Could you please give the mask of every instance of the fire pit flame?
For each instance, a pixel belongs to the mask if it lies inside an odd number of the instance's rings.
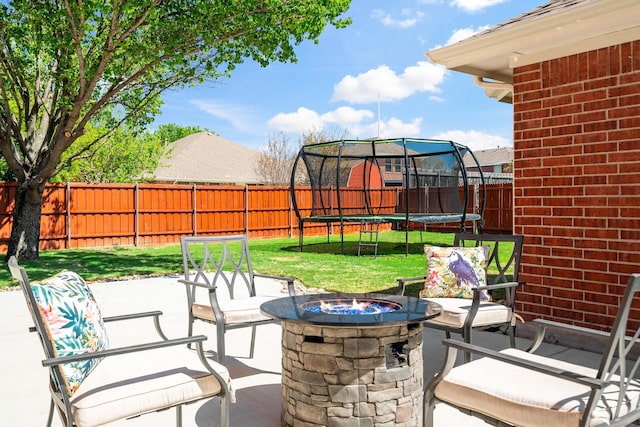
[[[304,311],[315,313],[354,315],[389,313],[399,309],[401,305],[395,302],[378,299],[368,299],[358,300],[354,297],[351,301],[340,299],[320,300],[306,303],[301,305]]]

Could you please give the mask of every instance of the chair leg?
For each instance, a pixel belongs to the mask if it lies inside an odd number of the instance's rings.
[[[225,332],[224,325],[216,324],[217,338],[217,354],[216,356],[217,362],[224,365],[225,363]]]
[[[55,404],[53,399],[51,399],[47,423],[47,427],[51,427],[53,419],[53,417],[55,409]]]
[[[427,388],[424,392],[423,411],[423,427],[433,427],[434,423],[434,418],[435,400],[433,394],[431,390]]]
[[[178,405],[177,407],[176,405],[176,426],[178,427],[182,427],[182,405]]]
[[[191,337],[192,335],[193,337],[193,324],[194,322],[192,318],[190,318],[188,323],[188,327],[187,336]],[[187,348],[193,350],[194,348],[192,344],[193,343],[188,343],[187,346]]]
[[[225,395],[224,396],[220,396],[221,414],[221,419],[220,426],[223,427],[228,427],[229,425],[229,403],[230,401],[229,396]]]
[[[511,348],[515,348],[516,347],[515,334],[515,326],[511,325],[510,324],[507,328],[507,332],[509,336],[510,344]]]
[[[255,343],[256,335],[256,325],[252,326],[252,334],[250,348],[250,358],[253,358],[254,356]]]
[[[463,338],[466,344],[471,344],[472,327],[465,327],[463,330]],[[471,361],[471,353],[469,352],[464,352],[464,363],[467,363]]]

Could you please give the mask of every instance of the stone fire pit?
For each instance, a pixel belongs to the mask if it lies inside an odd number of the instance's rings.
[[[385,426],[412,426],[421,424],[423,395],[422,321],[437,316],[441,310],[439,306],[421,299],[404,296],[367,294],[316,294],[282,298],[264,303],[261,308],[264,313],[282,320],[282,426],[334,426],[338,427]]]

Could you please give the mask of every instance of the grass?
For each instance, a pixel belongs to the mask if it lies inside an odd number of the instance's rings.
[[[452,245],[453,233],[427,233],[409,232],[409,254],[405,257],[405,231],[380,232],[377,258],[372,256],[372,249],[363,249],[363,256],[357,257],[358,234],[344,235],[344,251],[341,251],[340,236],[332,236],[328,243],[326,236],[305,237],[303,252],[298,251],[298,238],[250,239],[251,257],[255,272],[295,277],[308,287],[337,292],[387,292],[395,288],[397,278],[425,275],[426,266],[423,245],[428,244],[442,246]],[[37,261],[22,262],[32,282],[41,280],[63,269],[73,270],[89,281],[181,273],[182,266],[180,246],[176,245],[157,247],[129,247],[43,251]],[[0,278],[0,288],[13,285],[7,269]],[[417,295],[420,285],[408,290],[408,294]]]

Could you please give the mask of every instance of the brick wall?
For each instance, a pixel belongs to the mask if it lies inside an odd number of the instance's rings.
[[[514,69],[514,232],[526,236],[520,279],[528,282],[518,297],[520,311],[526,319],[541,317],[587,326],[600,326],[605,329],[612,324],[619,299],[630,273],[640,272],[640,41],[628,43],[521,67]],[[639,304],[631,317],[640,318]]]

